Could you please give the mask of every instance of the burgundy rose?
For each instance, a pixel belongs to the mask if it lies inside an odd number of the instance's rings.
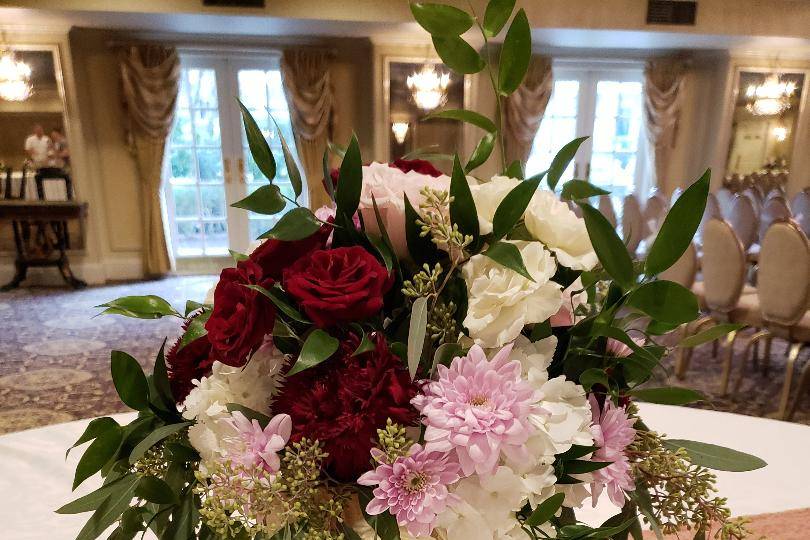
[[[283,270],[305,255],[315,250],[324,248],[333,228],[325,225],[311,236],[297,241],[283,241],[275,239],[269,239],[257,247],[248,258],[260,266],[265,276],[277,281],[281,280]]]
[[[249,284],[270,288],[274,283],[273,278],[265,276],[261,266],[249,258],[240,262],[236,268],[226,268],[222,272],[214,293],[214,306],[211,316],[205,325],[216,359],[227,365],[238,367],[246,363],[249,355],[261,345],[265,335],[271,332],[275,318],[275,309],[270,300],[259,292],[244,286]]]
[[[168,377],[174,399],[179,403],[183,402],[194,386],[192,380],[199,379],[210,374],[212,365],[215,359],[212,355],[212,347],[207,334],[188,343],[181,348],[179,338],[169,350],[165,358]],[[188,322],[183,327],[183,332],[188,328]]]
[[[437,169],[429,162],[425,160],[415,159],[411,160],[397,159],[392,163],[388,165],[392,167],[397,168],[406,173],[412,171],[422,174],[434,177],[440,177],[443,173]]]
[[[317,366],[288,377],[273,406],[274,414],[287,413],[292,417],[293,429],[291,441],[295,442],[304,437],[322,442],[328,455],[324,463],[326,470],[339,481],[353,481],[361,474],[371,468],[369,452],[377,439],[376,430],[385,426],[388,418],[401,425],[413,425],[417,419],[417,413],[410,403],[417,391],[402,360],[391,353],[382,333],[376,333],[370,337],[377,347],[373,350],[352,357],[361,340],[351,333],[333,357]]]
[[[361,247],[354,246],[325,250],[318,250],[300,259],[284,272],[283,282],[284,288],[298,303],[305,313],[312,319],[316,326],[323,328],[344,322],[359,321],[377,314],[383,308],[383,296],[391,286],[392,279],[385,267],[379,263],[377,259]]]

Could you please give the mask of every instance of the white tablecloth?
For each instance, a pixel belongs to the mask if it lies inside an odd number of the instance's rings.
[[[718,486],[736,515],[754,514],[810,507],[810,462],[807,458],[810,447],[810,427],[802,425],[711,411],[657,405],[641,404],[641,413],[648,425],[672,438],[684,438],[727,446],[759,456],[769,463],[769,467],[748,473],[718,473]],[[94,489],[98,482],[97,478],[89,480],[74,493],[70,492],[74,469],[83,449],[73,451],[66,462],[64,452],[83,431],[88,421],[79,421],[0,436],[0,538],[11,540],[72,540],[90,514],[58,515],[52,512],[63,504]],[[596,525],[616,512],[604,496],[597,508],[578,511],[577,515],[584,521]],[[135,415],[119,415],[119,423],[127,423]]]

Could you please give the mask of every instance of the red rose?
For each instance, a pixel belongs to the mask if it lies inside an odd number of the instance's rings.
[[[181,338],[177,340],[165,356],[168,377],[173,396],[177,403],[182,403],[194,386],[192,380],[199,379],[210,374],[212,365],[214,361],[211,344],[207,334],[188,343],[184,347],[180,347]],[[183,327],[184,333],[188,326],[187,322]]]
[[[323,249],[332,231],[332,227],[324,225],[319,230],[309,237],[296,241],[283,241],[275,239],[270,239],[264,242],[255,249],[249,258],[260,266],[265,276],[277,281],[281,280],[283,270],[305,255],[317,249]]]
[[[316,326],[323,328],[344,322],[359,321],[377,314],[383,308],[383,296],[391,286],[392,280],[386,268],[373,256],[361,247],[353,246],[326,250],[318,250],[300,259],[284,271],[283,282],[284,288],[299,304],[303,310],[313,321]]]
[[[414,425],[418,415],[409,402],[418,392],[402,360],[391,353],[382,333],[376,333],[370,337],[377,347],[373,350],[352,357],[361,340],[351,333],[333,357],[317,366],[286,378],[282,391],[273,405],[274,414],[285,413],[291,415],[293,427],[291,441],[298,442],[303,437],[320,441],[328,455],[324,463],[326,470],[339,481],[354,481],[362,473],[371,469],[370,451],[377,438],[376,430],[385,427],[388,418],[401,425]]]
[[[275,318],[275,309],[270,300],[260,293],[244,285],[251,284],[269,288],[273,285],[274,281],[271,277],[266,277],[261,267],[255,262],[249,259],[240,262],[236,268],[226,268],[222,272],[214,293],[214,307],[211,315],[205,326],[216,358],[224,364],[237,367],[244,365],[247,361],[249,355],[261,345],[265,335],[272,331]]]
[[[429,162],[425,160],[414,159],[414,160],[397,159],[392,163],[388,165],[392,167],[397,168],[406,173],[412,171],[422,174],[434,177],[442,176],[443,173],[437,169]]]

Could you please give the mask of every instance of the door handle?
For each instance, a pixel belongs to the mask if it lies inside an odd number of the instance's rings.
[[[237,161],[237,165],[240,183],[246,184],[245,172],[244,159],[240,157]]]
[[[230,184],[231,182],[230,169],[230,159],[228,158],[224,158],[223,161],[223,170],[224,180],[225,184]]]

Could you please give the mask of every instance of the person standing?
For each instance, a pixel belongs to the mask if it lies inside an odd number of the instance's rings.
[[[52,155],[52,165],[55,167],[65,169],[69,169],[70,163],[70,154],[68,142],[61,129],[57,127],[53,127],[50,134]]]
[[[32,134],[27,137],[25,141],[25,150],[34,168],[37,169],[49,166],[51,147],[51,139],[45,133],[41,124],[34,124],[32,130]]]

